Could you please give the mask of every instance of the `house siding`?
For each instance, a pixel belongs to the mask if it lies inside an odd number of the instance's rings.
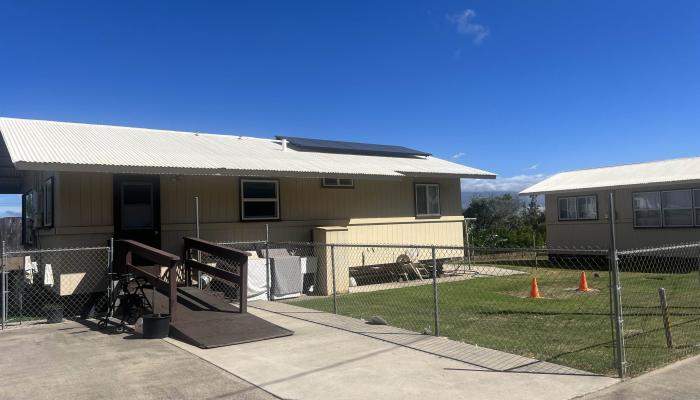
[[[183,236],[195,234],[195,214],[194,197],[199,196],[200,231],[203,238],[216,241],[264,240],[265,226],[269,222],[272,241],[313,241],[312,229],[319,226],[348,226],[350,243],[396,243],[462,245],[462,223],[459,179],[399,178],[382,180],[378,179],[356,179],[354,189],[323,188],[319,179],[305,178],[280,178],[280,221],[262,222],[242,222],[240,216],[240,178],[215,176],[162,176],[161,177],[161,240],[162,248],[179,254]],[[103,173],[82,173],[63,172],[56,174],[55,193],[55,228],[39,230],[40,247],[56,247],[105,245],[113,233],[112,175]],[[415,217],[414,184],[420,182],[440,183],[441,218],[421,219]],[[35,179],[35,184],[40,185],[41,179]]]
[[[610,189],[604,190],[589,190],[554,193],[545,195],[547,235],[547,245],[554,247],[591,247],[607,249],[610,243],[609,200]],[[615,199],[616,216],[615,221],[617,249],[627,249],[651,246],[658,246],[673,243],[700,241],[700,227],[678,228],[634,228],[632,194],[637,192],[650,191],[658,191],[682,189],[700,189],[700,184],[676,183],[678,184],[648,185],[639,186],[632,188],[620,188],[612,189]],[[596,195],[598,200],[598,219],[593,221],[558,221],[558,201],[560,197],[576,196],[578,195]]]

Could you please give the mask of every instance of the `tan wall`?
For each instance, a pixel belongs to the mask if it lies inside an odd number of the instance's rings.
[[[547,245],[555,247],[586,247],[590,246],[605,249],[609,247],[610,238],[609,209],[609,196],[610,190],[570,192],[559,194],[550,194],[545,196],[546,217],[547,225]],[[700,188],[700,185],[676,184],[668,184],[614,190],[616,215],[615,224],[618,249],[626,249],[693,241],[700,241],[700,227],[694,228],[633,228],[633,215],[632,192]],[[598,202],[598,221],[558,221],[558,198],[574,195],[590,195],[597,194]]]
[[[398,179],[386,180],[356,179],[354,189],[322,188],[319,179],[280,178],[280,207],[281,221],[269,221],[271,241],[338,241],[354,243],[393,243],[462,245],[462,224],[459,179]],[[235,177],[181,176],[161,176],[161,239],[163,249],[180,254],[182,237],[195,234],[195,216],[194,197],[199,196],[201,237],[215,241],[263,240],[265,236],[265,222],[240,222],[240,179]],[[49,176],[54,176],[55,223],[53,228],[39,230],[37,247],[46,248],[104,246],[113,234],[113,190],[112,175],[99,173],[47,173],[26,173],[25,186],[40,188],[43,180]],[[97,282],[101,286],[102,258],[94,257],[94,264],[84,269],[90,272],[82,275],[80,271],[87,260],[68,260],[47,256],[43,262],[52,262],[56,283],[55,290],[62,294],[95,290]],[[414,208],[414,186],[416,182],[440,183],[442,218],[416,219]],[[337,255],[338,287],[345,291],[348,286],[348,269],[351,265],[360,265],[362,251],[341,249]],[[343,226],[343,236],[335,233],[314,237],[313,229],[321,226]],[[384,251],[381,258],[371,259],[371,251],[367,250],[372,263],[395,262],[394,255]],[[324,249],[319,248],[324,282],[331,279],[325,269]]]
[[[459,179],[356,179],[354,189],[322,188],[319,179],[280,178],[280,207],[281,221],[269,221],[271,241],[313,241],[313,228],[321,226],[347,226],[348,241],[355,243],[392,243],[462,245],[462,226]],[[181,176],[161,176],[161,236],[163,249],[179,254],[183,236],[194,235],[195,229],[194,197],[199,196],[201,237],[215,241],[264,240],[266,222],[240,222],[240,180],[236,177]],[[38,248],[105,246],[113,233],[113,212],[112,175],[100,173],[63,173],[27,173],[27,186],[39,186],[48,174],[55,175],[55,224],[53,228],[40,230]],[[414,186],[416,182],[440,183],[442,218],[419,219],[414,216]]]

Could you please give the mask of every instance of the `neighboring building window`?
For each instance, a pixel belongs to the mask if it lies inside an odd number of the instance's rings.
[[[633,193],[633,197],[634,227],[662,227],[661,197],[659,192],[640,192],[638,193]]]
[[[559,198],[558,202],[559,208],[559,220],[594,220],[598,218],[597,209],[597,197],[594,195],[586,195],[588,196],[565,197]]]
[[[570,197],[566,198],[559,198],[559,220],[573,220],[577,219],[576,204],[576,197]]]
[[[279,219],[279,182],[275,180],[249,180],[243,179],[241,182],[241,216],[242,220],[274,220]]]
[[[43,199],[42,204],[43,208],[42,212],[43,218],[43,227],[53,227],[54,199],[53,178],[49,178],[44,181],[43,188],[42,187],[43,193],[42,197]]]
[[[693,200],[691,190],[675,190],[673,191],[666,191],[662,192],[663,224],[664,226],[673,227],[678,227],[693,226]]]
[[[322,178],[322,186],[330,188],[350,188],[354,187],[354,180],[350,178]]]
[[[695,224],[696,226],[700,226],[700,189],[695,189],[694,191],[693,189],[694,201],[694,208]]]
[[[35,216],[35,204],[34,204],[36,196],[34,190],[28,192],[22,196],[22,244],[26,244],[30,245],[33,244],[34,214]]]
[[[416,216],[440,216],[440,207],[439,184],[415,184],[416,208]]]

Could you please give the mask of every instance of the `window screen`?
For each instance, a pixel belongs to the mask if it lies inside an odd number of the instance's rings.
[[[661,207],[661,198],[659,192],[641,192],[639,193],[633,193],[634,225],[636,227],[658,227],[662,226]]]
[[[439,185],[435,184],[416,184],[415,188],[416,204],[416,216],[440,216],[440,206]]]
[[[670,227],[687,226],[693,225],[693,200],[691,190],[675,190],[662,192],[663,224]]]

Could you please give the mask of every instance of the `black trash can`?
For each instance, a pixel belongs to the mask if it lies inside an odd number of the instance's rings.
[[[146,339],[160,339],[168,337],[169,333],[170,316],[167,314],[147,314],[143,316],[143,324],[142,328],[143,332],[142,336]]]
[[[45,310],[48,324],[59,323],[63,322],[63,306],[59,304],[46,305]]]

